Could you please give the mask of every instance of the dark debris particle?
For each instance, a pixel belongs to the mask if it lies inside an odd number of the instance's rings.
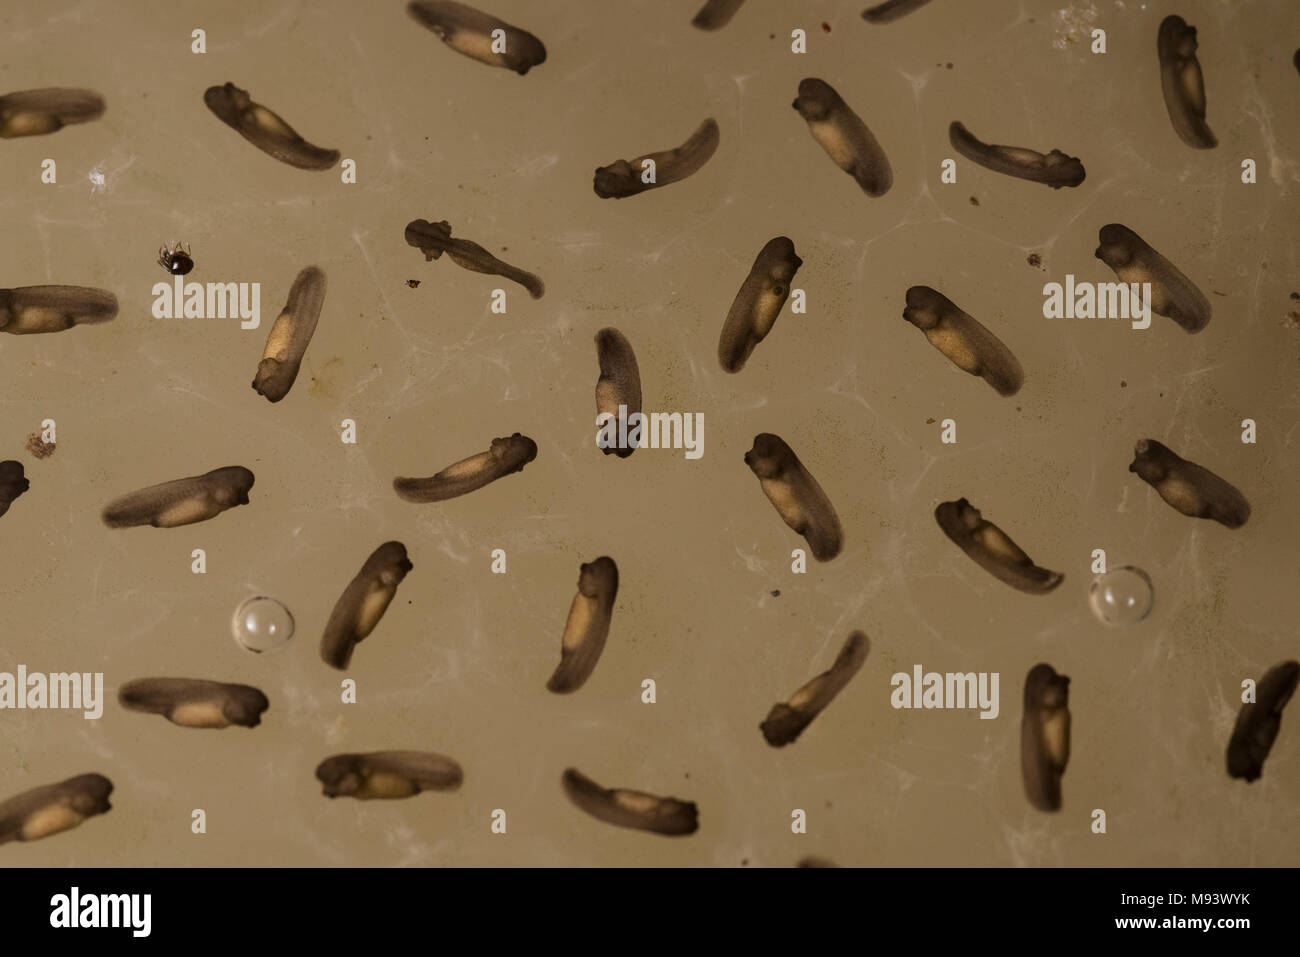
[[[933,417],[928,417],[926,420],[926,424],[932,424],[937,420]]]
[[[951,70],[952,69],[953,69],[954,64],[951,62],[947,62],[945,65],[947,69]]]
[[[1126,388],[1127,384],[1126,380],[1121,380],[1120,384],[1121,388]]]
[[[1300,301],[1300,292],[1294,292],[1294,291],[1290,293],[1290,298],[1293,300]]]
[[[1034,267],[1040,267],[1042,262],[1040,255],[1036,253],[1031,253],[1027,258],[1028,264]]]
[[[830,33],[832,29],[829,23],[825,22],[822,22],[821,25],[822,30],[827,33]]]
[[[33,432],[27,437],[25,447],[36,459],[44,459],[53,454],[56,448],[55,443],[48,443],[43,440],[41,434],[37,432]]]
[[[980,206],[980,202],[974,195],[969,198],[970,205],[975,206]]]
[[[411,288],[417,288],[420,284],[421,280],[411,279],[406,280],[406,285]]]
[[[782,594],[779,589],[775,589],[770,592],[771,597],[778,597]]]

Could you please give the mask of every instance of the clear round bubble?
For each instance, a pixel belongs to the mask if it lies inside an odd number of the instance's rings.
[[[258,654],[270,652],[284,646],[292,637],[294,630],[294,620],[288,609],[277,600],[263,596],[256,596],[246,600],[237,608],[232,619],[232,632],[237,643],[245,649]]]
[[[1153,588],[1150,579],[1144,571],[1132,566],[1123,566],[1097,576],[1090,587],[1089,602],[1093,615],[1107,625],[1131,625],[1142,621],[1148,616],[1153,605]]]

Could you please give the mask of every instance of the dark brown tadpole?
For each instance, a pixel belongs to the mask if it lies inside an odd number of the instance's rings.
[[[254,473],[241,466],[227,466],[196,476],[165,482],[124,495],[109,503],[103,510],[102,517],[105,524],[114,529],[146,525],[162,528],[181,526],[211,519],[225,510],[250,503],[248,494],[255,481]]]
[[[1024,705],[1021,730],[1021,770],[1027,799],[1034,808],[1047,812],[1059,811],[1062,803],[1061,780],[1069,759],[1071,718],[1068,706],[1069,678],[1056,672],[1049,664],[1038,664],[1027,673],[1024,689]]]
[[[768,241],[759,253],[732,304],[721,331],[718,348],[719,361],[724,371],[735,373],[741,370],[755,348],[770,332],[789,296],[791,283],[802,262],[795,252],[793,241],[780,235]]]
[[[128,709],[163,716],[176,725],[189,728],[220,729],[234,725],[251,728],[260,724],[261,715],[270,706],[266,695],[255,687],[200,679],[159,677],[135,679],[123,685],[118,694],[119,704]]]
[[[299,272],[291,288],[286,305],[277,318],[269,333],[263,357],[259,363],[252,387],[271,402],[278,402],[287,395],[296,379],[307,348],[313,336],[323,304],[326,286],[325,274],[317,266],[309,266]]]
[[[547,54],[544,44],[535,35],[467,5],[449,0],[415,0],[406,7],[415,20],[433,32],[451,49],[487,65],[505,68],[524,76],[532,68],[545,62]]]
[[[808,124],[811,133],[837,166],[852,176],[866,194],[873,197],[881,196],[889,190],[893,181],[892,168],[882,147],[862,120],[829,84],[819,78],[805,78],[799,84],[797,97],[791,105]]]
[[[927,4],[931,0],[887,0],[863,11],[862,16],[864,20],[876,24],[882,24],[891,22],[911,13]]]
[[[999,173],[1047,185],[1055,189],[1079,186],[1085,179],[1085,170],[1080,160],[1055,149],[1046,154],[1027,148],[987,144],[981,141],[968,131],[962,123],[953,121],[949,129],[950,142],[959,153],[981,166]]]
[[[420,219],[408,223],[405,229],[405,239],[408,245],[420,249],[426,257],[426,262],[438,259],[445,251],[453,262],[465,269],[483,274],[498,275],[525,287],[533,299],[540,299],[544,293],[544,284],[539,277],[502,261],[475,242],[451,237],[451,227],[447,221],[432,222]]]
[[[510,436],[493,439],[489,450],[456,462],[428,478],[397,477],[393,483],[396,493],[407,502],[432,503],[456,497],[481,488],[509,474],[520,471],[537,456],[538,447],[533,440],[516,432]]]
[[[1212,305],[1199,288],[1167,259],[1148,244],[1135,232],[1123,224],[1111,223],[1099,229],[1099,245],[1094,255],[1109,266],[1122,281],[1128,283],[1151,283],[1151,311],[1175,320],[1186,332],[1195,333],[1205,328],[1212,316]]]
[[[698,828],[698,813],[695,803],[669,797],[663,797],[633,790],[604,788],[574,768],[569,768],[563,774],[562,783],[565,793],[576,806],[588,814],[606,823],[621,827],[646,831],[667,836],[682,836],[695,833]]]
[[[703,6],[693,18],[692,23],[697,28],[708,31],[718,30],[727,25],[743,4],[745,0],[706,0]]]
[[[849,682],[862,666],[868,656],[869,642],[865,633],[856,630],[848,638],[830,668],[799,688],[787,702],[774,705],[760,727],[766,741],[775,748],[794,742],[803,731]]]
[[[1183,459],[1163,444],[1153,439],[1142,439],[1136,443],[1134,460],[1128,468],[1153,487],[1168,504],[1186,516],[1212,519],[1231,529],[1239,528],[1246,523],[1251,513],[1251,506],[1237,488],[1203,467]]]
[[[251,143],[275,159],[297,168],[311,170],[326,170],[332,168],[340,158],[338,150],[320,148],[307,141],[276,113],[262,105],[253,101],[247,91],[228,82],[223,85],[209,87],[204,94],[204,102],[215,115]]]
[[[55,784],[34,788],[0,802],[0,845],[14,840],[29,841],[45,837],[76,827],[88,818],[107,812],[112,807],[108,799],[113,789],[113,783],[101,774],[92,773],[76,776]]]
[[[396,593],[397,587],[413,567],[402,542],[390,541],[381,545],[370,555],[336,602],[325,627],[320,648],[321,659],[333,668],[344,670],[349,666],[354,648],[372,632],[384,614]]]
[[[906,307],[902,316],[923,332],[930,343],[962,370],[985,379],[1001,396],[1015,395],[1024,383],[1024,372],[1019,360],[999,338],[940,293],[928,286],[913,286],[906,292]]]
[[[571,605],[562,639],[561,660],[547,684],[548,690],[557,693],[570,693],[581,687],[593,672],[605,645],[612,619],[612,610],[618,590],[619,578],[616,563],[606,555],[581,565],[576,594]]]
[[[1217,140],[1205,121],[1207,104],[1201,68],[1196,55],[1198,46],[1197,31],[1177,15],[1169,15],[1161,23],[1158,34],[1157,49],[1161,74],[1162,93],[1171,122],[1178,136],[1189,146],[1199,149],[1208,149],[1217,146]]]
[[[775,434],[761,433],[755,437],[751,450],[745,454],[744,461],[759,479],[762,490],[788,526],[804,537],[816,559],[823,562],[836,558],[843,546],[843,532],[837,513],[825,492],[786,442]]]
[[[48,333],[68,330],[75,326],[106,322],[115,318],[118,311],[118,300],[112,292],[96,288],[62,285],[41,285],[0,290],[0,331],[16,335]]]
[[[1028,594],[1045,594],[1056,588],[1064,578],[1063,574],[1036,566],[1030,557],[997,526],[983,518],[980,511],[969,503],[966,498],[954,501],[942,502],[935,510],[936,521],[945,534],[981,567],[1008,585]]]
[[[1254,701],[1242,703],[1226,752],[1228,776],[1252,782],[1261,776],[1264,763],[1269,754],[1279,732],[1282,711],[1293,695],[1300,680],[1300,662],[1290,660],[1272,667],[1257,684]]]
[[[605,415],[618,420],[621,407],[626,418],[641,412],[642,390],[638,364],[631,344],[618,329],[608,327],[599,331],[595,338],[600,373],[595,388],[595,394],[599,425],[604,425]],[[621,458],[629,457],[637,447],[630,439],[627,447],[606,444],[600,445],[604,454],[614,454]]]
[[[16,460],[0,461],[0,516],[6,514],[11,504],[20,496],[29,490],[31,482],[25,477],[23,464]]]
[[[103,115],[106,106],[102,96],[92,90],[64,88],[43,88],[0,95],[0,138],[12,138],[52,133],[70,125],[92,121]]]
[[[625,198],[684,180],[702,168],[714,154],[720,142],[720,128],[714,119],[707,117],[681,147],[651,153],[629,160],[620,159],[608,165],[596,169],[593,184],[594,191],[600,198]]]
[[[323,795],[332,798],[343,796],[362,800],[406,798],[425,791],[455,791],[463,783],[463,770],[453,758],[432,752],[404,751],[381,752],[340,754],[329,757],[319,764],[315,773],[323,785]]]

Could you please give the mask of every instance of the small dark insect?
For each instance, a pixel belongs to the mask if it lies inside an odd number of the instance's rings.
[[[187,275],[194,267],[194,262],[191,257],[189,247],[185,244],[177,241],[167,244],[160,248],[158,262],[165,270],[174,275]]]
[[[411,279],[406,281],[406,284],[411,288],[417,288],[420,284],[420,280]]]

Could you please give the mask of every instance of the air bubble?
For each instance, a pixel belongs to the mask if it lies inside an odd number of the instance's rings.
[[[269,652],[280,648],[290,640],[294,631],[294,620],[288,609],[277,600],[263,596],[248,598],[237,608],[232,619],[232,632],[236,641],[245,649],[258,654]]]
[[[1149,577],[1142,569],[1131,566],[1124,566],[1097,576],[1090,587],[1089,602],[1093,615],[1107,625],[1132,625],[1140,622],[1148,616],[1153,604],[1153,588]]]

